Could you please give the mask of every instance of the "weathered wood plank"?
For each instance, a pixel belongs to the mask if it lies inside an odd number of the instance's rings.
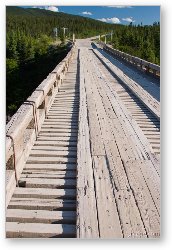
[[[77,179],[77,238],[99,238],[99,233],[97,217],[96,199],[95,198],[94,181],[91,154],[90,144],[89,129],[87,115],[87,107],[86,100],[85,83],[84,79],[83,68],[80,64],[80,93],[81,99],[80,99],[79,122],[79,130],[78,134],[77,153],[77,172],[78,170]]]
[[[69,136],[63,137],[52,135],[51,136],[48,134],[44,134],[39,136],[38,135],[37,140],[42,141],[47,141],[45,140],[50,141],[52,140],[53,141],[57,140],[56,141],[68,142],[66,143],[73,142],[77,142],[77,138],[75,137],[71,137]]]
[[[111,185],[110,177],[108,172],[108,168],[106,160],[104,156],[94,156],[93,158],[93,162],[95,181],[95,190],[97,203],[97,207],[99,226],[100,234],[100,238],[105,238],[105,239],[109,238],[113,239],[114,238],[122,238],[123,236],[120,223],[119,217],[115,200],[114,193],[113,194],[114,188],[112,184]]]
[[[6,213],[6,221],[9,222],[31,223],[43,223],[47,224],[47,223],[51,224],[64,223],[73,223],[74,225],[76,218],[76,212],[72,211],[53,211],[37,210],[33,210],[15,209],[8,209]]]
[[[37,188],[19,188],[17,186],[14,192],[13,197],[22,198],[37,198],[50,199],[65,198],[69,198],[74,199],[76,196],[76,190],[74,189],[55,189]]]
[[[48,164],[55,163],[76,163],[76,158],[62,157],[52,157],[54,156],[49,157],[37,156],[38,157],[34,156],[29,156],[27,163],[31,163],[33,164],[37,163],[39,164],[43,164],[50,163]]]
[[[67,188],[75,188],[76,186],[76,181],[73,179],[58,179],[38,178],[21,177],[20,180],[26,182],[25,186],[28,188],[43,188],[50,189]]]
[[[32,164],[34,163],[30,164],[28,162],[25,166],[24,170],[44,170],[42,171],[49,170],[53,171],[62,170],[76,170],[76,164],[72,163],[69,163],[65,164],[67,163],[61,164],[57,163],[51,164],[47,163],[41,164]]]
[[[39,139],[41,140],[37,140],[34,145],[34,146],[36,145],[47,146],[45,145],[52,146],[58,146],[62,147],[61,146],[65,147],[70,146],[75,146],[76,148],[77,144],[76,141],[69,141],[53,140],[54,139],[50,140],[51,139],[47,140],[49,139],[45,140],[46,141]]]
[[[107,109],[108,107],[109,113],[111,109],[111,113],[113,116],[114,111],[113,111],[111,106],[103,92],[104,92],[98,84],[98,80],[100,80],[93,77],[92,85],[92,89],[94,96],[96,92],[100,94],[96,96],[95,103],[96,106],[98,111],[97,115],[100,123],[101,134],[104,145],[106,152],[107,161],[110,174],[110,177],[113,178],[114,184],[117,189],[128,189],[129,187],[128,181],[125,174],[120,154],[114,137],[113,136],[113,130],[111,126],[110,127],[111,120],[110,120],[108,115],[106,112],[105,105]]]
[[[137,166],[138,171],[141,171],[142,174],[146,184],[148,188],[155,205],[160,216],[160,182],[160,178],[158,174],[151,161],[152,160],[147,160],[143,161],[138,161],[134,162],[134,168],[136,164]]]
[[[76,152],[66,151],[68,150],[64,151],[51,150],[40,150],[33,148],[30,153],[30,156],[37,156],[46,157],[53,156],[64,157],[66,156],[71,157],[75,157],[76,159]]]
[[[32,150],[39,150],[43,151],[41,150],[50,151],[64,151],[65,153],[68,152],[75,152],[77,151],[77,147],[71,146],[59,146],[53,145],[55,146],[51,145],[52,146],[46,145],[34,145]]]
[[[142,219],[140,215],[140,212],[135,201],[133,194],[131,190],[119,190],[115,192],[116,201],[118,209],[120,219],[121,223],[122,231],[123,229],[124,238],[147,238],[147,233],[145,230],[144,225],[142,221]]]
[[[144,222],[145,227],[148,237],[152,238],[153,237],[158,234],[159,236],[160,232],[160,219],[157,208],[156,207],[153,199],[148,188],[141,172],[138,165],[138,161],[132,161],[130,162],[126,162],[125,165],[126,172],[135,198],[142,218],[143,224]],[[144,168],[144,166],[141,167]]]
[[[68,128],[63,128],[63,126],[59,127],[61,126],[57,127],[59,126],[51,126],[53,125],[45,126],[46,125],[42,126],[41,132],[49,132],[47,131],[62,133],[71,133],[75,132],[75,133],[77,132],[77,128],[70,128],[72,127]]]
[[[47,210],[52,211],[52,210],[56,211],[60,210],[61,211],[66,211],[64,210],[71,211],[75,211],[76,209],[76,202],[73,200],[52,199],[30,198],[17,198],[13,197],[10,202],[8,206],[8,209],[17,209],[36,210]]]
[[[64,171],[57,171],[41,170],[31,170],[33,171],[24,170],[21,175],[21,178],[43,178],[52,179],[61,178],[59,179],[65,178],[63,179],[70,178],[75,178],[76,176],[76,171],[68,171],[70,170]]]
[[[6,237],[9,238],[22,238],[20,237],[29,238],[49,238],[60,237],[64,238],[67,237],[75,237],[76,232],[76,228],[74,225],[60,224],[50,224],[46,225],[43,223],[24,223],[10,222],[6,222]]]
[[[98,111],[95,102],[96,98],[96,93],[94,92],[90,74],[85,70],[84,74],[85,76],[85,82],[87,99],[88,111],[89,128],[90,132],[91,147],[92,155],[105,155],[105,151],[103,141],[102,139],[100,126],[98,116]]]
[[[77,134],[77,132],[67,132],[65,133],[53,131],[49,130],[50,131],[41,131],[39,134],[39,138],[42,136],[47,137],[45,136],[50,137],[56,137],[54,138],[58,137],[65,138],[67,137],[68,139],[72,138],[76,140]]]

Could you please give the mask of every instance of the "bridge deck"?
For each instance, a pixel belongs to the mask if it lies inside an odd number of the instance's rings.
[[[160,140],[159,101],[133,80],[132,84],[128,84],[129,76],[124,79],[105,54],[98,49],[93,50],[89,40],[78,41],[74,56],[64,80],[55,97],[28,158],[20,178],[20,183],[24,183],[24,187],[17,187],[15,190],[7,209],[7,237],[67,237],[90,238],[155,238],[160,236],[160,173],[159,166]]]
[[[77,152],[77,139],[78,123],[79,101],[79,88],[77,64],[77,53],[76,53],[66,75],[62,85],[59,89],[50,108],[37,138],[31,151],[20,178],[20,182],[25,183],[23,187],[17,187],[14,192],[6,213],[7,223],[6,227],[7,237],[76,237],[76,174]]]

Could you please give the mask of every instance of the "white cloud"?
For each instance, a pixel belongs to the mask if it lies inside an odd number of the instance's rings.
[[[120,18],[114,17],[110,18],[106,18],[96,19],[103,22],[107,22],[110,23],[117,24],[121,23],[119,19]]]
[[[107,22],[107,19],[106,18],[102,18],[100,19],[96,19],[103,22]]]
[[[87,15],[92,15],[92,13],[87,11],[85,11],[80,14]]]
[[[128,17],[126,18],[122,18],[123,21],[130,22],[135,22],[135,19],[134,21],[132,17]]]
[[[115,6],[108,6],[106,7],[115,8],[134,8],[131,6],[127,6],[117,5]]]
[[[49,6],[44,9],[52,11],[54,12],[58,12],[59,11],[58,7],[54,6]]]
[[[34,6],[31,8],[36,8],[43,9],[55,12],[58,12],[59,11],[58,7],[54,6]]]

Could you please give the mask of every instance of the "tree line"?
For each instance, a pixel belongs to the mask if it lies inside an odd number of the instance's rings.
[[[10,116],[14,114],[19,107],[41,82],[47,75],[65,56],[68,50],[67,46],[64,43],[65,38],[62,28],[67,26],[66,34],[68,38],[72,38],[72,34],[75,33],[76,38],[82,38],[94,36],[100,33],[103,34],[111,29],[112,26],[92,19],[71,15],[64,13],[57,13],[41,9],[32,9],[34,8],[26,9],[12,6],[14,7],[6,7],[6,98],[6,105],[7,109],[6,113]],[[55,41],[53,30],[55,26],[58,28],[58,39],[61,40],[61,45],[51,46]]]
[[[121,29],[115,30],[115,28],[113,34],[112,38],[112,42],[110,36],[108,38],[108,42],[112,44],[114,48],[146,60],[159,65],[160,63],[160,23],[156,21],[153,25],[149,25],[143,26],[141,25],[133,26],[132,23],[128,26],[123,26]]]
[[[127,26],[114,24],[109,24],[88,18],[62,13],[57,13],[41,9],[25,9],[18,7],[7,7],[6,32],[6,57],[7,101],[7,114],[13,115],[22,103],[34,90],[47,75],[65,56],[68,50],[67,46],[63,43],[65,39],[62,27],[67,27],[66,34],[68,38],[72,38],[72,34],[75,33],[76,38],[83,38],[106,34],[113,32],[112,42],[109,35],[107,42],[111,43],[115,48],[130,54],[144,59],[156,64],[160,63],[160,23],[154,23],[154,25],[145,26],[139,25],[136,26],[131,24]],[[53,30],[54,26],[58,28],[58,37],[61,41],[61,45],[52,46],[55,41]]]

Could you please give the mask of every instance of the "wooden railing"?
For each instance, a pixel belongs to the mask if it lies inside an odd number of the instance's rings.
[[[160,76],[160,66],[147,61],[139,58],[137,57],[132,56],[126,53],[120,51],[116,49],[114,49],[104,43],[100,41],[99,42],[100,46],[106,51],[114,56],[116,56],[125,61],[145,71],[153,74],[157,76]]]
[[[16,186],[20,177],[21,173],[29,155],[31,148],[33,145],[39,131],[44,120],[55,95],[64,78],[65,74],[68,69],[69,63],[70,62],[75,48],[75,43],[67,55],[35,90],[29,98],[22,104],[18,110],[13,116],[7,125],[6,130],[6,205],[8,205],[10,199]]]

